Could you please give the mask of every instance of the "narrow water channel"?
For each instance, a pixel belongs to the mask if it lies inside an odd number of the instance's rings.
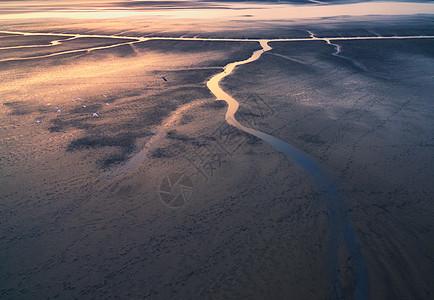
[[[307,172],[314,180],[317,187],[323,194],[326,199],[329,217],[329,225],[328,270],[329,278],[335,299],[345,299],[342,293],[342,289],[338,273],[338,257],[339,249],[342,245],[342,239],[350,252],[352,263],[355,269],[356,281],[356,295],[355,300],[368,299],[369,277],[359,243],[350,222],[348,214],[348,209],[344,198],[334,183],[326,175],[321,169],[320,165],[312,158],[307,154],[293,146],[273,136],[257,130],[241,125],[235,118],[235,114],[239,107],[239,103],[231,96],[222,89],[219,84],[221,80],[232,73],[237,66],[253,62],[259,59],[263,53],[272,49],[267,40],[260,40],[261,50],[254,51],[251,57],[245,60],[230,63],[224,67],[223,72],[215,75],[207,82],[207,86],[217,99],[227,101],[228,107],[225,117],[227,123],[266,142],[285,154]]]

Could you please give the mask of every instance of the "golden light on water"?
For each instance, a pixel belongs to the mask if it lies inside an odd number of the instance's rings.
[[[132,17],[152,17],[179,18],[208,19],[212,18],[227,19],[246,19],[244,18],[263,20],[281,19],[290,20],[312,18],[344,16],[391,15],[434,14],[434,3],[377,2],[371,2],[347,4],[319,5],[315,3],[311,5],[277,4],[266,4],[260,3],[256,4],[232,3],[219,4],[210,2],[206,5],[184,1],[174,1],[167,5],[159,4],[144,6],[137,6],[133,5],[120,7],[118,1],[91,2],[73,1],[62,1],[57,4],[53,4],[47,9],[47,3],[43,2],[30,3],[25,9],[15,7],[16,1],[0,4],[3,19],[53,18],[92,19],[110,19]],[[180,6],[173,4],[173,2],[179,2]],[[20,2],[20,7],[26,6]]]

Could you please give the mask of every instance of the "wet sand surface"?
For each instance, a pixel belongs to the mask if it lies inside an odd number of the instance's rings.
[[[207,81],[229,63],[246,59],[262,47],[256,42],[153,40],[88,52],[84,51],[44,58],[0,62],[1,87],[0,166],[1,197],[0,296],[5,299],[28,298],[216,298],[335,299],[328,270],[331,220],[326,198],[310,175],[296,163],[268,144],[225,123],[226,103],[216,100],[205,85]],[[335,47],[323,41],[269,42],[273,49],[262,54],[258,60],[238,67],[221,82],[221,87],[241,104],[236,117],[241,124],[272,135],[303,151],[317,162],[343,195],[350,224],[359,242],[369,276],[369,299],[429,299],[434,292],[432,279],[433,261],[433,145],[434,39],[330,41],[342,47],[335,56]],[[130,24],[103,26],[96,23],[76,24],[72,21],[61,24],[3,24],[1,30],[132,36],[191,36],[229,38],[309,38],[309,30],[318,37],[409,35],[431,35],[432,18],[420,17],[401,22],[354,22],[342,29],[343,20],[328,21],[323,24],[262,24],[252,30],[216,30],[209,24],[199,30],[171,27],[165,31],[155,25],[144,30]],[[132,41],[101,38],[76,38],[51,47],[0,49],[0,59],[35,56],[64,51],[112,45]],[[339,242],[336,266],[341,295],[347,300],[355,297],[356,275],[349,247]],[[48,45],[60,37],[3,35],[0,46]],[[147,146],[147,155],[134,167],[107,177],[126,164]],[[169,202],[180,191],[169,185],[181,178],[187,178],[180,187],[183,202]]]

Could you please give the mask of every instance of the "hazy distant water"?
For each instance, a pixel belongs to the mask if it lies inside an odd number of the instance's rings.
[[[344,3],[340,1],[296,0],[282,2],[272,1],[257,1],[246,3],[242,1],[157,1],[88,1],[82,1],[71,4],[71,1],[62,0],[58,1],[0,1],[0,14],[3,19],[46,18],[75,18],[80,19],[99,18],[108,19],[126,17],[183,18],[193,18],[206,19],[210,18],[233,19],[289,20],[341,16],[392,15],[434,14],[434,3],[426,2],[356,2]]]

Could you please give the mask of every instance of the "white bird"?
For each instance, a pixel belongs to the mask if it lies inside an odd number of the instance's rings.
[[[94,117],[99,117],[99,116],[95,111],[93,114]]]
[[[83,109],[84,108],[88,107],[86,105],[82,105]]]
[[[109,106],[109,103],[105,103],[106,106]]]
[[[54,108],[57,110],[59,110],[59,108],[57,107]]]
[[[73,99],[70,101],[75,102],[75,100]]]
[[[77,98],[79,100],[83,100],[81,98]]]
[[[37,122],[38,124],[42,122],[40,120],[36,120],[36,124]]]
[[[108,96],[104,94],[103,96],[106,97]]]
[[[59,109],[56,110],[58,111],[56,112],[61,113],[61,110]]]

